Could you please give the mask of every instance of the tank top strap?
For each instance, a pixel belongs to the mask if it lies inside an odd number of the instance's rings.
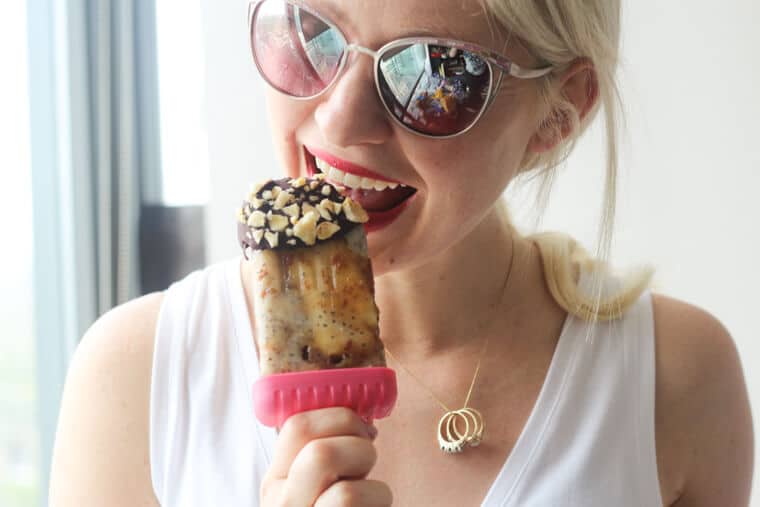
[[[166,291],[156,327],[150,401],[150,461],[154,492],[161,505],[203,506],[208,505],[256,505],[259,485],[267,469],[266,449],[262,445],[258,424],[253,414],[250,375],[254,375],[243,347],[250,334],[242,324],[246,311],[239,274],[240,258],[235,258],[193,273],[173,285]]]
[[[621,318],[612,321],[591,323],[574,317],[561,338],[554,360],[569,356],[560,394],[554,400],[551,413],[541,426],[541,434],[518,470],[500,477],[504,482],[492,488],[505,492],[497,498],[491,497],[487,507],[514,507],[528,505],[562,505],[566,507],[582,507],[662,505],[657,471],[654,433],[654,330],[650,291],[645,290]],[[622,280],[610,275],[602,275],[602,294],[609,297],[622,288]],[[582,289],[592,289],[595,281],[590,273],[583,273],[581,279]],[[531,435],[522,435],[527,441]]]

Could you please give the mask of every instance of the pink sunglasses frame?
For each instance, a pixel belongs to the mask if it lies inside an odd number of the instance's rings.
[[[248,12],[249,39],[254,62],[261,76],[273,89],[295,100],[310,100],[318,97],[329,90],[339,78],[345,67],[350,52],[355,52],[373,58],[375,87],[384,108],[397,124],[407,131],[420,136],[433,139],[446,139],[462,135],[474,127],[489,108],[498,93],[504,75],[520,79],[533,79],[544,76],[554,70],[553,66],[536,69],[526,69],[511,61],[507,57],[480,45],[460,40],[435,37],[406,37],[393,40],[385,44],[376,51],[354,43],[349,43],[345,35],[335,23],[312,9],[299,0],[249,0]],[[479,112],[466,128],[451,134],[441,135],[427,134],[411,128],[395,115],[383,98],[379,72],[381,59],[384,54],[398,46],[421,44],[442,46],[474,53],[484,61],[489,69],[489,79],[488,94]],[[280,2],[294,6],[314,16],[337,31],[346,44],[334,75],[329,83],[318,93],[305,97],[293,95],[274,85],[267,77],[257,59],[253,44],[254,36],[254,21],[261,6],[267,2]],[[494,68],[499,71],[494,83]]]

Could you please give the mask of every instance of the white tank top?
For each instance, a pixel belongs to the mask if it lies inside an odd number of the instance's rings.
[[[598,323],[593,341],[586,341],[587,324],[571,316],[566,319],[545,380],[534,407],[512,451],[482,503],[482,507],[623,507],[662,506],[656,462],[654,422],[654,333],[651,295],[647,290],[622,319],[612,323]],[[156,328],[150,403],[150,457],[153,488],[162,507],[258,507],[259,486],[272,458],[276,432],[259,424],[252,412],[251,387],[258,375],[258,364],[239,269],[239,258],[198,270],[170,287],[166,293]]]

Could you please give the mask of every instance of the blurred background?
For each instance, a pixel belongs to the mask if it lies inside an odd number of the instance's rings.
[[[256,76],[248,51],[245,0],[13,0],[0,6],[0,175],[0,325],[0,507],[36,507],[46,505],[49,464],[59,403],[67,366],[78,340],[93,321],[111,307],[144,293],[163,289],[192,270],[236,255],[234,209],[250,182],[277,171],[265,118],[262,81]],[[760,357],[757,319],[760,246],[760,146],[757,120],[760,116],[759,3],[753,0],[720,3],[696,0],[687,4],[645,0],[624,3],[623,63],[620,76],[628,126],[623,138],[619,212],[613,249],[614,264],[621,266],[647,262],[657,267],[657,289],[705,308],[723,320],[739,347],[754,409],[760,402],[760,374],[753,367]],[[533,200],[525,195],[511,195],[514,215],[524,228],[563,229],[595,249],[605,163],[600,127],[587,135],[560,175],[543,221],[535,222]]]

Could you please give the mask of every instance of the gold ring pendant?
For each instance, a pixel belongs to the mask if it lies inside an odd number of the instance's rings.
[[[442,451],[450,454],[462,452],[466,446],[475,447],[481,443],[485,427],[481,413],[475,409],[469,408],[463,408],[458,410],[446,412],[439,421],[438,428],[438,442]],[[459,424],[461,422],[464,426],[463,431]]]

